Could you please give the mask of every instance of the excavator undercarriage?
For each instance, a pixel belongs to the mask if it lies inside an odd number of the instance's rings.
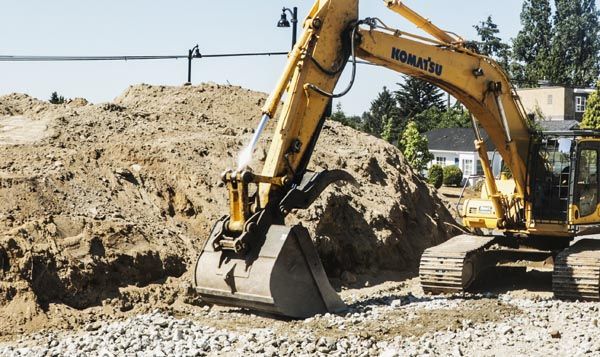
[[[458,293],[467,291],[472,284],[488,269],[504,265],[523,264],[527,262],[543,262],[553,257],[569,245],[570,239],[556,241],[552,246],[545,244],[546,240],[539,238],[521,238],[501,236],[481,236],[465,234],[453,238],[444,243],[426,250],[421,259],[419,274],[423,291],[431,294],[446,293]]]
[[[433,294],[448,293],[461,293],[469,290],[472,284],[488,269],[500,266],[519,263],[553,261],[552,290],[558,299],[596,301],[600,300],[600,240],[590,239],[581,239],[569,247],[569,240],[563,240],[562,246],[544,247],[546,249],[537,249],[520,245],[517,239],[511,238],[509,242],[505,236],[491,237],[468,235],[459,235],[440,245],[427,249],[421,259],[419,275],[424,292]]]

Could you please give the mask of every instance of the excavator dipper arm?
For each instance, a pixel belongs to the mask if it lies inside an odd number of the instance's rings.
[[[284,218],[291,209],[306,208],[328,184],[340,180],[352,181],[351,177],[338,171],[310,173],[306,169],[323,123],[323,114],[331,99],[314,91],[311,85],[329,93],[334,89],[351,53],[351,33],[357,31],[358,0],[321,0],[315,2],[304,24],[304,32],[290,55],[285,69],[275,89],[263,107],[263,118],[249,146],[243,150],[236,170],[227,172],[222,176],[230,193],[230,214],[217,222],[196,264],[195,284],[202,297],[208,302],[256,309],[276,314],[299,318],[326,312],[337,312],[345,309],[345,305],[330,285],[306,228],[300,226],[288,227],[284,225]],[[253,174],[247,167],[258,138],[267,121],[275,116],[276,112],[280,113],[261,175]],[[249,197],[249,184],[258,186],[256,195]],[[280,107],[281,100],[285,95],[284,104]]]

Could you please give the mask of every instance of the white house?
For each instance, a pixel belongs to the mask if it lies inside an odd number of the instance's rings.
[[[474,146],[475,136],[473,129],[469,128],[446,128],[442,129],[435,129],[424,134],[428,140],[429,153],[433,154],[434,158],[427,167],[436,164],[443,166],[457,165],[463,172],[463,181],[468,180],[471,186],[478,180],[477,176],[483,177],[483,170],[477,153]],[[499,154],[495,151],[495,147],[485,132],[482,130],[482,137],[488,150],[488,156],[492,165],[492,171],[496,177],[501,173],[502,159]]]

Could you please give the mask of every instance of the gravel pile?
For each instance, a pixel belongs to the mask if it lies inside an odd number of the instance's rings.
[[[598,325],[598,311],[600,303],[561,302],[545,298],[528,299],[505,294],[497,296],[485,294],[436,297],[416,296],[393,289],[367,298],[348,297],[349,311],[343,315],[325,315],[298,321],[291,321],[255,316],[247,311],[203,307],[183,317],[159,311],[113,322],[92,322],[79,332],[42,332],[22,337],[20,340],[0,345],[0,356],[54,356],[58,355],[81,356],[155,356],[252,355],[275,356],[283,355],[386,356],[429,356],[580,355],[598,355],[600,351],[600,329]],[[267,321],[260,327],[249,328],[247,321]]]

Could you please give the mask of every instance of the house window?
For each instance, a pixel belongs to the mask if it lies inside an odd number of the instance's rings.
[[[463,174],[466,176],[470,176],[473,172],[473,160],[463,160]]]
[[[548,105],[552,105],[553,103],[553,95],[548,95],[547,99],[547,103]]]
[[[441,166],[445,166],[446,164],[446,157],[436,157],[436,164]]]
[[[585,110],[587,102],[587,98],[583,96],[576,96],[575,99],[575,111],[579,113],[581,113],[585,112]]]
[[[455,158],[454,163],[457,167],[459,164],[459,158]]]

